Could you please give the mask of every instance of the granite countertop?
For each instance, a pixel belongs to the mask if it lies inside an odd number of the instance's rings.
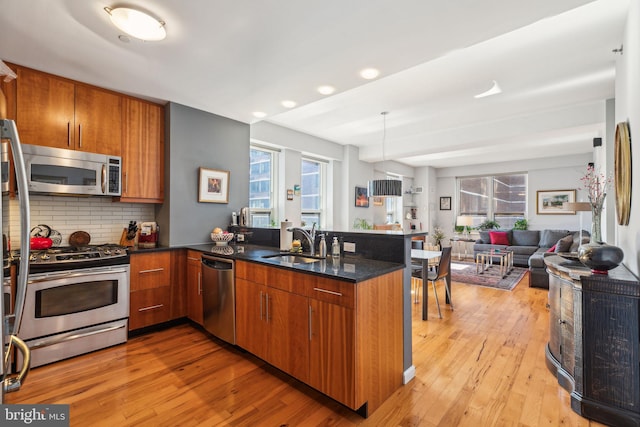
[[[245,244],[230,244],[226,246],[216,246],[212,244],[185,245],[184,248],[199,251],[205,254],[217,256],[224,258],[253,262],[296,271],[329,277],[345,281],[360,282],[404,268],[404,264],[387,262],[348,256],[344,256],[334,262],[330,256],[317,262],[296,264],[285,263],[273,258],[264,258],[265,256],[281,254],[289,254],[274,247]]]

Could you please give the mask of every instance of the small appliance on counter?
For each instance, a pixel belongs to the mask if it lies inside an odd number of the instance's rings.
[[[157,245],[159,228],[156,222],[143,222],[140,227],[138,238],[138,248],[155,248]]]

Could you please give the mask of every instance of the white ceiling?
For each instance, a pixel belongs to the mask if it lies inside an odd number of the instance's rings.
[[[408,165],[443,167],[591,152],[593,137],[604,137],[605,100],[614,97],[615,55],[612,50],[621,46],[629,0],[397,0],[326,0],[319,2],[300,0],[237,1],[221,0],[130,0],[126,5],[137,6],[166,21],[167,38],[160,42],[120,41],[103,7],[120,4],[96,0],[0,0],[1,59],[126,93],[163,101],[171,101],[248,123],[256,122],[253,111],[267,112],[267,121],[339,143],[358,146],[363,161],[397,160]],[[496,79],[504,93],[478,100],[472,96],[489,88]],[[379,78],[368,82],[357,75],[364,67],[376,67],[382,72]],[[329,83],[338,89],[334,95],[325,97],[316,92],[316,86]],[[288,110],[279,104],[286,99],[297,101],[298,107]],[[382,111],[388,111],[384,149]]]

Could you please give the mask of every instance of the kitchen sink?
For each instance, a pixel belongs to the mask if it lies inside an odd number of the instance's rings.
[[[304,264],[318,262],[323,258],[318,258],[307,255],[285,254],[276,254],[274,255],[269,255],[263,256],[263,258],[270,259],[275,261],[279,261],[283,263],[290,264]]]

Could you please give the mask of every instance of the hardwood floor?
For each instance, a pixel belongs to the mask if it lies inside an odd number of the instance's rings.
[[[548,338],[548,317],[546,291],[529,287],[526,277],[512,292],[453,283],[455,311],[443,307],[443,319],[438,319],[434,299],[430,294],[429,321],[422,321],[420,304],[413,305],[413,357],[417,377],[400,389],[366,420],[348,409],[242,351],[210,337],[199,329],[187,324],[133,338],[128,343],[32,370],[21,391],[4,396],[6,403],[70,403],[71,426],[317,426],[513,426],[600,426],[575,414],[570,408],[569,394],[561,388],[544,363],[544,347]]]

